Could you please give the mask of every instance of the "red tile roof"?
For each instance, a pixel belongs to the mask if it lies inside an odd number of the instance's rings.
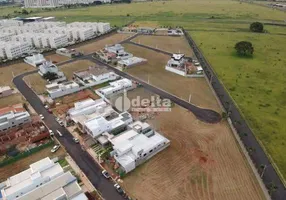
[[[0,109],[0,115],[3,115],[4,114],[12,111],[16,113],[18,112],[22,112],[26,111],[23,107],[23,105],[21,104],[14,104],[14,105],[1,108]]]

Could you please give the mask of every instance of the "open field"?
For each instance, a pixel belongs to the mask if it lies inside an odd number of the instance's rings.
[[[213,94],[206,81],[204,78],[188,78],[169,72],[165,70],[165,66],[170,57],[164,54],[153,52],[155,51],[150,50],[130,44],[124,44],[127,51],[132,53],[136,56],[145,58],[149,61],[145,64],[139,65],[126,70],[127,72],[147,82],[149,77],[150,84],[154,85],[163,89],[183,99],[188,101],[190,93],[191,95],[191,102],[195,105],[200,106],[205,108],[209,108],[220,112],[217,102],[213,100]]]
[[[85,70],[86,69],[90,66],[93,66],[94,64],[94,63],[87,60],[79,60],[77,61],[63,65],[59,66],[59,69],[64,73],[68,80],[72,79],[73,76],[73,72],[81,70]]]
[[[118,43],[123,40],[133,35],[131,34],[123,34],[117,33],[110,36],[97,41],[86,44],[75,48],[77,51],[82,52],[86,54],[94,52],[101,49],[105,47],[105,45],[112,45]]]
[[[22,62],[22,63],[15,64],[3,67],[0,68],[0,77],[1,77],[0,81],[0,85],[4,86],[5,85],[13,86],[12,80],[13,78],[13,72],[15,77],[16,76],[20,74],[24,73],[28,71],[35,70],[35,68],[30,65],[27,64]]]
[[[11,105],[17,104],[20,103],[24,103],[25,101],[24,97],[19,93],[15,94],[13,94],[9,96],[1,98],[0,99],[0,108],[5,107]]]
[[[59,55],[55,53],[50,55],[45,56],[46,60],[50,61],[56,64],[61,62],[66,61],[70,59],[72,59],[66,56]]]
[[[38,94],[41,94],[45,92],[46,91],[45,86],[48,84],[46,80],[44,80],[38,73],[34,73],[29,75],[28,75],[23,78],[23,79],[26,83],[28,85]]]
[[[9,177],[18,173],[29,168],[29,165],[37,161],[46,157],[54,158],[55,157],[65,155],[65,152],[63,148],[60,148],[57,152],[53,153],[50,152],[50,151],[52,147],[48,147],[23,159],[21,159],[13,163],[11,167],[11,165],[7,165],[1,168],[0,173],[0,182],[4,181],[5,180]]]
[[[171,141],[171,145],[166,149],[151,159],[123,178],[123,186],[135,199],[146,199],[159,200],[164,199],[168,200],[195,199],[221,199],[228,200],[255,199],[260,200],[264,198],[247,162],[242,154],[228,125],[227,122],[223,121],[217,124],[206,124],[196,119],[192,113],[176,105],[175,105],[170,112],[160,112],[152,119],[147,121],[159,132],[165,136]],[[142,96],[151,95],[143,88],[127,92],[129,97]]]
[[[285,155],[286,147],[284,142],[286,139],[286,128],[284,124],[284,120],[286,116],[286,105],[285,101],[286,87],[285,89],[286,81],[285,77],[286,73],[285,65],[286,63],[286,57],[281,55],[286,55],[286,48],[285,46],[286,36],[282,36],[263,34],[241,33],[231,33],[223,32],[210,34],[206,32],[191,32],[191,34],[198,43],[204,54],[213,66],[218,75],[236,102],[258,138],[264,145],[285,177],[286,177],[286,162]],[[235,43],[242,40],[247,40],[252,42],[255,50],[253,59],[245,59],[235,56],[233,47]]]
[[[132,41],[138,43],[155,48],[157,48],[166,51],[170,53],[183,53],[187,56],[193,57],[193,52],[186,40],[185,37],[181,37],[161,36],[154,36],[142,35],[133,39]]]

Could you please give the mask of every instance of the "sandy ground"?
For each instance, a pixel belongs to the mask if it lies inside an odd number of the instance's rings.
[[[71,58],[57,54],[55,54],[57,53],[45,56],[46,60],[51,61],[56,64],[57,63],[58,63],[69,60],[70,58],[71,60]]]
[[[46,90],[45,86],[49,83],[41,77],[38,73],[33,73],[35,74],[31,74],[24,77],[23,79],[26,83],[27,85],[31,86],[34,91],[38,94],[41,94],[45,92]]]
[[[13,86],[12,80],[13,78],[13,72],[15,77],[16,76],[20,74],[24,73],[28,71],[35,70],[35,68],[34,67],[23,62],[21,63],[15,64],[3,67],[0,68],[0,77],[1,77],[0,81],[0,85],[4,86],[5,85]]]
[[[110,45],[118,43],[123,40],[133,35],[134,34],[123,34],[117,33],[113,35],[112,35],[109,37],[93,42],[75,48],[76,50],[84,53],[85,54],[91,53],[101,49],[105,47],[105,45]]]
[[[178,36],[154,36],[146,35],[142,35],[133,39],[132,41],[138,43],[155,48],[156,48],[172,53],[183,53],[187,56],[193,56],[193,52],[189,45],[188,44],[186,39],[184,38],[186,37]]]
[[[0,98],[0,108],[5,107],[11,105],[17,104],[20,103],[24,103],[25,101],[24,97],[19,93],[17,93],[6,97]]]
[[[136,56],[148,59],[148,63],[141,65],[135,66],[127,70],[127,72],[143,80],[148,81],[149,76],[149,83],[165,90],[183,99],[188,101],[191,94],[191,102],[195,105],[206,108],[209,108],[217,111],[221,111],[218,108],[218,104],[215,100],[213,96],[212,92],[204,78],[188,78],[169,72],[165,70],[165,66],[168,60],[170,59],[169,56],[159,53],[143,48],[130,44],[124,44],[126,50],[132,53]]]
[[[57,152],[53,153],[50,152],[50,151],[52,147],[49,147],[44,149],[25,158],[21,159],[10,165],[7,165],[1,168],[0,173],[0,182],[4,181],[5,180],[9,177],[18,173],[29,168],[29,165],[37,161],[46,157],[55,158],[53,157],[61,156],[65,154],[65,152],[63,148],[60,148]]]
[[[217,124],[206,124],[196,119],[192,113],[179,106],[173,106],[171,112],[162,112],[148,121],[156,130],[165,136],[171,141],[171,145],[167,148],[126,176],[123,180],[123,186],[130,195],[136,199],[169,200],[179,200],[186,199],[190,200],[219,199],[219,200],[264,199],[260,189],[248,164],[241,152],[230,129],[225,121]],[[129,97],[140,94],[146,96],[151,95],[144,88],[140,88],[128,93]]]
[[[64,72],[64,73],[68,80],[72,79],[73,75],[73,71],[74,72],[81,70],[84,70],[88,68],[89,66],[93,66],[96,65],[92,62],[87,60],[80,60],[67,64],[59,66],[59,69]]]

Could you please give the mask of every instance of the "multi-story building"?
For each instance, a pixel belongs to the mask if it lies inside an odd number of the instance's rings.
[[[68,39],[67,35],[59,34],[49,34],[47,35],[49,44],[48,46],[51,48],[57,48],[66,46],[68,43]]]
[[[13,33],[1,33],[0,36],[0,41],[2,41],[6,42],[10,41],[13,35],[16,35]]]
[[[3,200],[27,200],[38,199],[45,200],[58,199],[81,200],[87,200],[87,198],[83,191],[77,182],[77,178],[70,173],[69,171],[65,172],[59,163],[54,163],[51,159],[47,157],[34,163],[30,165],[30,168],[15,175],[8,178],[4,183],[6,185],[1,191]]]
[[[9,41],[11,42],[7,42],[4,44],[5,50],[5,55],[8,59],[12,59],[17,58],[22,56],[23,54],[28,53],[31,51],[31,47],[30,43],[26,42],[15,42]],[[2,55],[1,52],[0,54]]]
[[[141,121],[137,121],[128,125],[128,130],[114,137],[110,137],[109,140],[112,144],[113,150],[110,154],[116,161],[124,172],[127,173],[133,170],[139,165],[143,163],[161,151],[170,145],[170,141],[166,138],[151,128],[149,124],[140,122]]]
[[[104,87],[96,90],[95,92],[101,97],[104,98],[108,98],[112,96],[113,95],[119,94],[124,92],[125,91],[129,91],[127,90],[133,89],[133,84],[131,80],[125,78],[115,81],[109,83],[109,86]]]
[[[110,29],[110,23],[106,23],[101,22],[97,23],[98,28],[98,32],[103,33],[105,33],[109,31]]]
[[[59,1],[57,0],[24,0],[24,4],[25,8],[38,8],[53,7],[58,7],[59,5]]]
[[[0,28],[2,25],[2,27],[17,26],[21,26],[23,25],[23,21],[16,20],[10,19],[3,19],[5,20],[0,20]]]
[[[6,52],[5,49],[6,42],[0,41],[0,58],[7,58]]]
[[[28,27],[32,27],[45,29],[59,27],[65,27],[66,25],[66,23],[64,22],[58,22],[46,21],[43,21],[39,22],[35,22],[27,23],[23,26]]]
[[[79,40],[84,41],[91,38],[93,35],[94,37],[94,34],[93,29],[89,28],[72,28],[73,40]]]
[[[0,109],[0,131],[5,131],[11,128],[13,128],[22,125],[22,124],[30,122],[31,120],[30,114],[24,109],[22,104],[14,104],[16,105],[5,107]]]

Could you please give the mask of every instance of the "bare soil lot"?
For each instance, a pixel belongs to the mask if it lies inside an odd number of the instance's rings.
[[[195,105],[206,108],[209,108],[220,112],[217,101],[214,99],[213,94],[206,81],[204,78],[189,78],[181,76],[165,70],[165,66],[168,60],[170,59],[168,55],[157,53],[151,50],[130,44],[124,44],[126,50],[130,52],[139,57],[145,58],[149,61],[145,64],[135,66],[127,70],[127,72],[147,82],[149,76],[149,83],[156,86],[161,88],[183,99],[188,101],[190,95],[191,93],[191,102]]]
[[[145,35],[141,35],[131,40],[134,42],[138,43],[155,48],[156,48],[172,53],[182,53],[186,55],[187,56],[193,56],[193,52],[189,45],[188,44],[186,39],[182,36],[159,36]]]
[[[18,173],[29,168],[29,165],[37,161],[46,157],[55,158],[53,157],[61,156],[66,154],[63,148],[60,148],[57,152],[53,153],[50,152],[50,151],[52,147],[48,148],[50,147],[44,149],[25,158],[21,159],[10,165],[7,165],[1,168],[0,173],[0,182],[4,181],[5,180],[9,177]]]
[[[6,97],[0,98],[0,108],[5,107],[11,105],[17,104],[20,103],[24,103],[25,101],[24,97],[19,93],[17,93]]]
[[[81,70],[84,70],[88,68],[89,66],[93,66],[96,65],[92,62],[87,60],[79,60],[77,61],[63,65],[59,66],[59,69],[64,73],[68,80],[72,79],[73,75],[73,71],[74,72]]]
[[[239,147],[234,138],[233,134],[225,121],[217,124],[206,124],[196,119],[192,113],[179,106],[175,105],[170,112],[162,112],[157,114],[153,119],[147,121],[159,132],[168,138],[171,142],[170,146],[137,168],[123,179],[123,186],[130,195],[137,199],[146,199],[159,200],[163,199],[170,200],[195,199],[213,199],[234,200],[249,199],[256,200],[265,199],[252,172]],[[129,97],[140,94],[144,96],[151,94],[143,88],[127,92]]]
[[[35,68],[34,67],[23,62],[21,63],[15,64],[3,67],[0,68],[0,77],[1,77],[0,81],[0,85],[4,86],[5,85],[13,86],[12,80],[13,78],[13,73],[15,77],[16,76],[20,74],[24,73],[28,71],[35,70]]]
[[[93,42],[75,48],[76,50],[85,53],[83,54],[88,54],[96,51],[101,49],[105,47],[105,45],[110,45],[118,43],[133,35],[134,34],[123,34],[118,33],[114,34],[109,37],[107,37],[103,39]]]
[[[41,94],[45,92],[46,91],[45,89],[45,85],[48,84],[46,80],[44,80],[38,73],[35,73],[28,75],[23,78],[23,79],[26,83],[27,85],[31,86],[34,91],[38,94]]]
[[[57,53],[45,56],[46,60],[50,61],[56,64],[61,62],[66,61],[70,59],[71,59],[71,58],[57,54],[55,54]]]

